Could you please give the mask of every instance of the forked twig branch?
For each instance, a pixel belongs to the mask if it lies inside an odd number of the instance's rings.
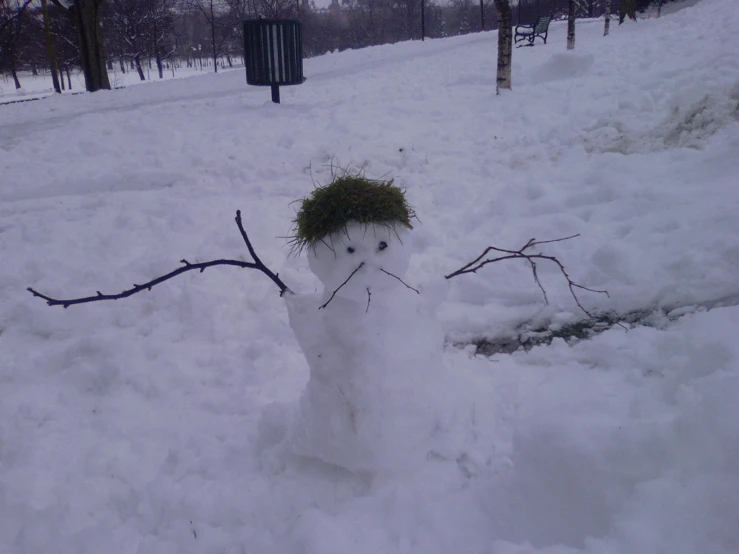
[[[267,275],[280,289],[280,296],[290,289],[280,280],[278,275],[269,270],[258,257],[243,227],[240,210],[237,210],[235,220],[244,241],[251,256],[254,261],[255,268],[258,269]]]
[[[124,298],[145,290],[150,290],[155,286],[188,271],[198,270],[202,273],[207,268],[219,265],[228,265],[243,268],[259,270],[270,278],[280,289],[280,296],[290,289],[280,280],[279,276],[267,268],[257,255],[243,227],[240,210],[238,209],[235,220],[252,258],[254,262],[246,262],[238,260],[222,259],[199,263],[190,263],[185,259],[181,260],[183,266],[164,275],[142,284],[134,284],[133,288],[125,290],[117,294],[103,294],[99,291],[93,296],[71,299],[58,299],[42,294],[30,287],[26,289],[35,296],[46,300],[49,306],[55,306],[60,305],[66,308],[72,305],[105,300],[114,300]]]
[[[475,273],[484,266],[495,262],[512,259],[524,259],[530,264],[535,282],[544,295],[544,300],[548,305],[548,298],[545,290],[538,276],[536,260],[541,259],[550,261],[556,264],[568,283],[569,289],[578,307],[587,315],[592,318],[594,316],[584,308],[576,294],[575,289],[579,289],[610,296],[606,290],[595,290],[576,283],[570,278],[564,266],[556,257],[544,255],[540,253],[529,254],[524,251],[539,245],[564,241],[576,238],[579,234],[551,240],[538,241],[532,237],[520,250],[510,250],[489,246],[474,260],[455,271],[444,277],[450,279],[459,275],[470,273]],[[499,252],[506,255],[491,258],[485,258],[491,252]]]

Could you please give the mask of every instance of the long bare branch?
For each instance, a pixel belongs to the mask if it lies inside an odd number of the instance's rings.
[[[66,308],[73,305],[98,301],[122,299],[146,290],[150,290],[155,286],[188,271],[198,270],[202,273],[207,268],[220,265],[226,265],[249,269],[255,269],[267,275],[280,289],[280,296],[290,289],[280,280],[278,275],[270,271],[258,257],[243,227],[240,211],[237,211],[236,222],[241,234],[254,261],[250,262],[228,259],[221,259],[199,263],[190,263],[185,259],[181,260],[182,266],[164,275],[142,284],[134,284],[132,288],[123,291],[117,294],[104,294],[99,291],[93,296],[69,299],[57,299],[41,293],[30,287],[26,289],[35,296],[46,300],[49,306],[62,306]]]
[[[53,306],[61,305],[66,308],[72,305],[97,301],[122,299],[145,290],[151,290],[151,288],[161,283],[188,271],[197,270],[203,272],[206,268],[218,265],[230,265],[245,268],[249,268],[258,269],[256,265],[251,263],[224,259],[201,263],[192,264],[183,259],[181,262],[183,266],[167,274],[140,285],[134,283],[133,287],[116,294],[103,294],[99,291],[93,296],[71,299],[56,299],[40,293],[29,286],[27,290],[35,296],[46,300],[48,305]]]

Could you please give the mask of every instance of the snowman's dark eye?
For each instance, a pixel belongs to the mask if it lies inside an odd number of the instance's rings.
[[[349,246],[347,249],[347,252],[350,253],[350,254],[355,252],[355,251],[354,247]]]
[[[388,245],[385,241],[381,241],[378,246],[378,249],[381,251],[385,250],[388,246]]]

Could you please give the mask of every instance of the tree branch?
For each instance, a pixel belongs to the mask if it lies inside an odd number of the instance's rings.
[[[16,5],[13,15],[8,16],[4,21],[0,21],[0,33],[2,33],[5,29],[7,27],[17,19],[21,17],[26,9],[32,2],[32,0],[26,0],[21,4]],[[10,38],[14,38],[13,34],[14,35],[19,33],[12,33]],[[10,9],[10,5],[8,3],[7,7]]]
[[[539,245],[565,241],[578,237],[579,234],[551,240],[541,241],[531,238],[520,250],[510,250],[489,246],[476,259],[444,277],[450,279],[459,275],[476,272],[487,264],[510,259],[524,259],[530,264],[534,280],[544,295],[544,300],[548,305],[548,298],[545,290],[539,279],[535,260],[540,259],[548,260],[556,264],[568,283],[569,290],[577,305],[585,314],[592,318],[594,316],[584,308],[576,294],[575,289],[579,289],[610,296],[606,290],[595,290],[576,283],[570,278],[563,264],[555,256],[547,256],[540,253],[526,254],[526,250]],[[491,252],[499,252],[507,255],[484,259]]]
[[[249,262],[227,259],[221,259],[199,263],[190,263],[185,259],[181,260],[183,266],[168,273],[143,284],[134,284],[132,288],[123,291],[117,294],[103,294],[99,291],[93,296],[71,299],[58,299],[42,294],[30,287],[26,289],[35,296],[46,300],[49,306],[55,306],[60,305],[66,308],[72,305],[105,300],[115,300],[127,297],[142,291],[148,290],[157,285],[188,271],[198,270],[202,273],[207,268],[219,265],[227,265],[250,269],[256,269],[267,275],[280,289],[281,296],[290,289],[280,280],[278,275],[270,271],[257,256],[243,227],[240,210],[236,214],[236,222],[241,234],[254,261]]]

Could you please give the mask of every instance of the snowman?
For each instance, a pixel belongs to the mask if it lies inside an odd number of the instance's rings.
[[[389,182],[377,182],[348,175],[316,190],[303,203],[296,219],[296,246],[306,253],[310,269],[323,284],[323,292],[314,295],[284,294],[290,323],[310,369],[309,381],[300,398],[287,439],[293,454],[319,460],[355,473],[411,470],[431,459],[455,459],[449,425],[453,419],[450,392],[455,389],[452,376],[442,362],[443,331],[425,294],[405,282],[411,251],[413,211],[407,205],[403,191]]]
[[[375,181],[347,173],[305,198],[296,217],[293,247],[307,255],[309,267],[324,286],[318,294],[295,294],[260,261],[246,234],[238,210],[236,222],[254,261],[222,260],[193,263],[182,259],[183,266],[165,275],[117,294],[102,294],[70,299],[56,299],[29,288],[33,295],[60,306],[125,298],[189,271],[201,271],[220,264],[260,270],[279,286],[287,307],[290,325],[309,366],[309,380],[296,405],[272,405],[263,411],[255,444],[262,460],[282,467],[289,454],[314,460],[358,474],[416,470],[428,461],[456,463],[466,476],[477,472],[469,465],[489,465],[488,447],[478,439],[477,423],[480,410],[490,405],[490,399],[458,375],[453,375],[442,361],[443,333],[435,314],[436,305],[444,298],[445,279],[415,288],[405,281],[412,249],[412,221],[415,216],[402,190],[389,181]]]

